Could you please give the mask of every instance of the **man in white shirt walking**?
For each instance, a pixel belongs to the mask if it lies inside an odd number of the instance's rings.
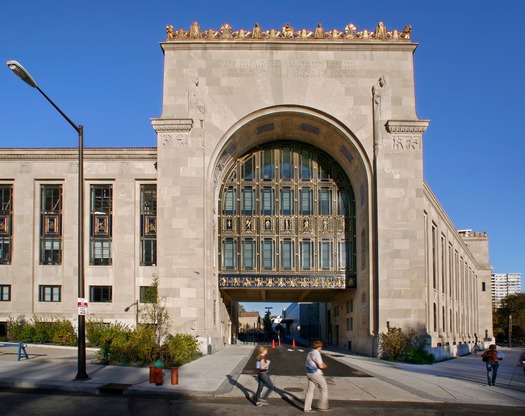
[[[318,410],[325,412],[330,411],[328,400],[328,390],[326,381],[323,374],[322,370],[328,366],[323,361],[320,351],[322,350],[322,341],[313,341],[313,349],[309,352],[305,363],[307,372],[308,386],[305,399],[304,412],[307,413],[313,412],[311,407],[313,399],[315,387],[316,387],[320,390],[321,396],[319,403]]]

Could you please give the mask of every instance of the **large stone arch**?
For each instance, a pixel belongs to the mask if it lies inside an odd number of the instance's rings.
[[[357,288],[352,290],[355,298],[359,297],[359,302],[366,307],[367,322],[369,322],[371,291],[371,243],[370,239],[372,210],[371,206],[372,182],[371,163],[362,144],[349,128],[330,116],[311,108],[296,106],[274,106],[259,110],[241,119],[226,131],[216,145],[210,161],[208,175],[211,186],[211,194],[209,212],[213,214],[213,233],[209,236],[210,252],[215,258],[209,259],[213,266],[213,278],[218,278],[217,245],[218,213],[217,211],[219,192],[225,174],[239,157],[255,147],[281,140],[302,142],[318,148],[332,157],[343,169],[351,182],[355,195],[356,222]]]

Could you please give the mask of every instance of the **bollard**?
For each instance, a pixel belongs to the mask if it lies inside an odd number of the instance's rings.
[[[163,384],[163,373],[162,373],[164,365],[162,361],[159,358],[154,364],[153,366],[150,366],[149,379],[149,383],[155,383],[155,385],[159,386]]]
[[[161,385],[163,384],[163,379],[162,368],[158,368],[150,365],[149,370],[149,382],[150,384]]]
[[[275,349],[275,340],[272,340],[272,349]]]
[[[171,370],[171,384],[173,385],[177,385],[178,383],[178,367],[172,367]]]

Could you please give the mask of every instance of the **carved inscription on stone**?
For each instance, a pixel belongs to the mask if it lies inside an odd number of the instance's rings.
[[[159,133],[159,137],[161,145],[165,147],[165,146],[184,147],[188,145],[188,135],[179,133]]]
[[[417,136],[393,136],[392,143],[392,149],[402,150],[406,149],[419,150],[421,149],[421,137]]]
[[[318,78],[322,79],[331,78],[356,78],[356,66],[354,61],[332,61],[308,60],[245,60],[242,59],[238,60],[223,60],[219,61],[221,69],[221,77],[228,77],[289,78]]]
[[[19,165],[19,172],[22,173],[30,173],[31,171],[31,164],[28,162],[20,162]]]

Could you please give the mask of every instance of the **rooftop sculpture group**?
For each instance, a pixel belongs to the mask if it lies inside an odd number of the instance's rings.
[[[406,25],[402,31],[394,30],[388,32],[383,22],[380,22],[374,31],[364,30],[358,31],[356,26],[351,22],[342,30],[334,29],[330,31],[325,31],[322,25],[318,24],[314,31],[305,29],[295,30],[288,22],[280,30],[272,29],[263,31],[257,22],[251,31],[242,29],[234,31],[230,24],[226,23],[221,26],[219,31],[211,29],[202,31],[198,23],[195,21],[188,30],[180,29],[175,31],[172,25],[166,25],[167,41],[204,40],[314,40],[349,41],[347,40],[394,41],[411,41],[411,25]]]

